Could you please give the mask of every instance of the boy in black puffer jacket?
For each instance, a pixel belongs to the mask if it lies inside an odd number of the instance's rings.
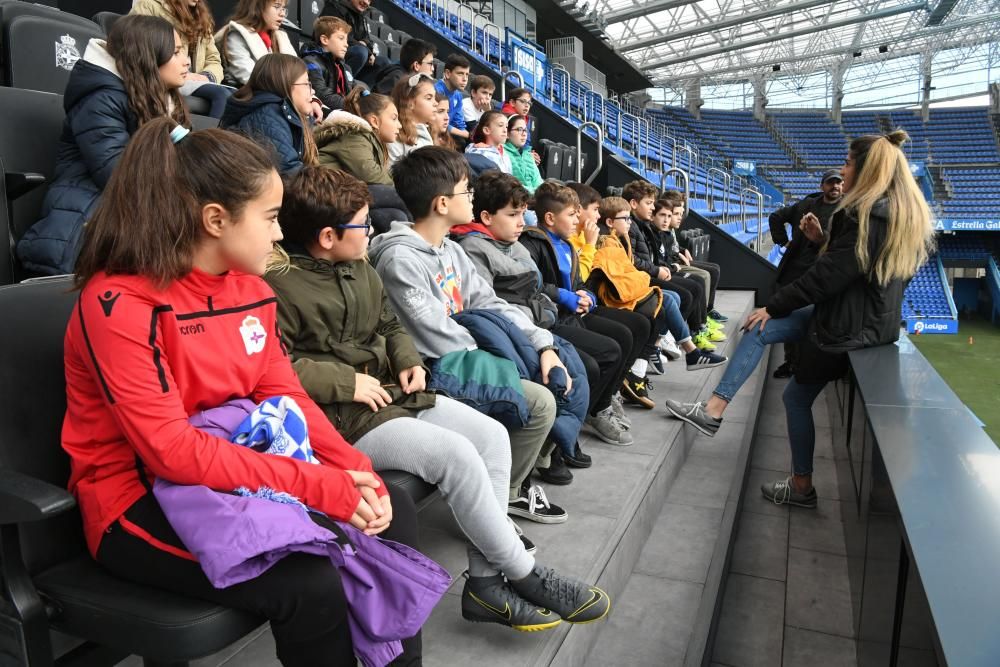
[[[337,17],[324,16],[317,19],[314,26],[314,43],[302,48],[302,58],[306,62],[310,83],[316,96],[321,102],[327,112],[344,108],[345,98],[354,86],[354,78],[351,68],[344,60],[348,47],[348,36],[352,28],[347,22]]]

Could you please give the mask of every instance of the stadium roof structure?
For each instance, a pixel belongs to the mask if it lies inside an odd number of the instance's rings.
[[[822,86],[829,92],[829,78],[838,71],[841,79],[849,69],[856,85],[876,89],[888,80],[919,81],[922,74],[940,72],[945,66],[966,71],[991,70],[1000,64],[1000,0],[592,0],[591,16],[595,14],[611,42],[659,87],[681,90],[695,81],[709,88],[741,82],[765,82],[781,80],[807,98]],[[978,91],[985,94],[985,84]]]

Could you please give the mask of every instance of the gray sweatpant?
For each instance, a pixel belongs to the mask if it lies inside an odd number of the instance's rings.
[[[354,447],[367,454],[376,470],[401,470],[415,475],[437,486],[470,543],[468,551],[470,576],[490,576],[502,572],[512,580],[528,576],[534,565],[534,558],[526,552],[507,516],[508,492],[511,470],[511,444],[505,429],[500,423],[453,399],[438,395],[435,407],[419,412],[416,416],[394,419],[380,425],[357,440]]]

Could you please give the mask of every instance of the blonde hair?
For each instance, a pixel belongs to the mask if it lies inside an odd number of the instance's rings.
[[[836,210],[846,209],[857,219],[858,235],[855,252],[860,268],[883,286],[896,279],[907,280],[925,263],[934,247],[934,232],[929,207],[911,172],[907,160],[900,147],[910,137],[904,130],[898,129],[886,135],[868,135],[857,138],[850,145],[849,152],[855,166],[855,180]],[[877,257],[869,257],[870,214],[874,205],[881,199],[888,199],[888,217],[885,241]]]

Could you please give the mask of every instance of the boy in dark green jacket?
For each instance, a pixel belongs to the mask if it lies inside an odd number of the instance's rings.
[[[509,438],[502,424],[453,399],[426,392],[426,370],[412,341],[390,307],[379,276],[365,259],[371,225],[368,212],[371,199],[365,184],[344,172],[307,166],[288,179],[279,216],[290,253],[287,266],[277,267],[266,276],[278,298],[278,324],[302,385],[346,438],[370,457],[375,470],[402,470],[437,485],[470,542],[468,576],[461,600],[463,617],[476,622],[493,622],[526,631],[543,630],[567,621],[594,620],[606,614],[610,605],[604,592],[535,564],[532,544],[520,536],[506,516],[511,459]],[[555,594],[566,584],[590,605],[568,606],[567,597]]]

